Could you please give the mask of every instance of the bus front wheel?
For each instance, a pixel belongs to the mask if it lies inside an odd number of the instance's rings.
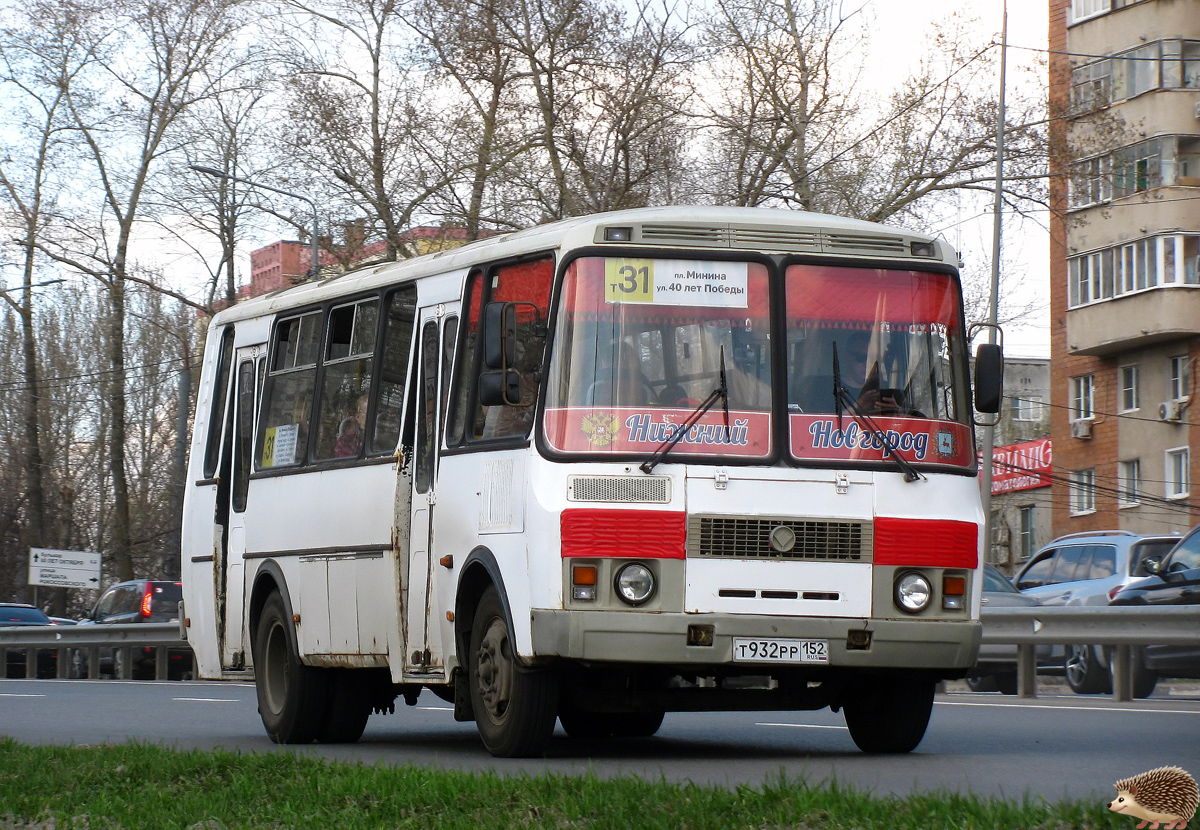
[[[300,744],[313,742],[321,729],[329,694],[327,673],[320,669],[304,665],[300,660],[293,622],[279,593],[275,591],[266,599],[254,637],[254,656],[256,687],[260,715],[269,736],[274,742],[284,744]]]
[[[931,714],[936,684],[932,680],[897,678],[875,684],[861,690],[846,701],[843,707],[845,720],[852,738],[861,751],[869,753],[906,753],[912,751],[922,740]]]
[[[556,676],[548,672],[527,669],[517,662],[505,611],[495,588],[490,586],[481,597],[472,623],[469,656],[469,688],[478,731],[487,750],[497,757],[533,757],[541,754],[554,728],[558,706],[558,682]]]

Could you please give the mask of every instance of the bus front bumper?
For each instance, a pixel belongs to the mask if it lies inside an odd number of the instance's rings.
[[[720,614],[644,613],[632,611],[592,611],[532,609],[532,644],[535,659],[548,658],[629,663],[697,666],[727,664],[759,669],[771,663],[734,660],[734,638],[826,641],[829,667],[874,669],[889,668],[944,670],[951,673],[974,665],[982,630],[979,620],[946,621],[942,620],[790,617]],[[689,645],[689,627],[711,626],[711,645]],[[869,644],[864,648],[862,633],[870,631]]]

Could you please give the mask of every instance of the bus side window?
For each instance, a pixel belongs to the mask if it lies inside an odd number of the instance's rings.
[[[314,395],[322,316],[319,310],[280,321],[275,330],[257,446],[257,455],[260,469],[299,465],[304,460],[308,442],[309,423]]]
[[[380,368],[375,401],[375,420],[368,430],[368,455],[395,452],[400,435],[402,413],[405,394],[405,385],[416,314],[416,288],[410,285],[394,290],[386,300],[383,342],[380,358]]]
[[[378,299],[372,298],[331,308],[328,319],[322,377],[315,459],[355,458],[361,455],[369,412],[369,395],[372,376],[378,324]]]
[[[460,441],[468,419],[472,426],[466,440],[527,436],[532,425],[539,384],[537,380],[543,357],[554,266],[553,258],[547,257],[492,268],[486,282],[476,273],[469,278],[466,300],[468,319],[450,438],[451,445]],[[521,398],[519,404],[487,407],[477,403],[476,389],[480,357],[475,353],[480,331],[481,292],[484,302],[517,302],[517,330],[516,359],[512,367],[521,375]],[[469,401],[475,401],[471,418],[464,417]]]
[[[256,388],[254,362],[245,359],[239,366],[236,399],[236,416],[234,462],[232,494],[232,507],[235,512],[243,512],[246,508],[246,499],[251,468],[251,457],[253,442],[253,420]]]
[[[220,456],[221,441],[225,418],[225,407],[228,395],[228,382],[231,371],[233,355],[234,331],[232,326],[227,326],[223,332],[215,384],[212,388],[212,397],[203,475],[205,479],[211,479],[216,475]]]

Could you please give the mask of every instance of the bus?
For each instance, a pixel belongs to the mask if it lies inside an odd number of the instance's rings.
[[[277,743],[356,742],[373,713],[393,713],[397,698],[412,706],[425,689],[452,704],[455,720],[475,722],[484,747],[495,756],[537,756],[560,723],[568,738],[653,736],[668,711],[840,709],[855,743],[863,752],[908,753],[924,737],[938,681],[965,676],[979,649],[982,531],[973,413],[999,410],[1000,347],[983,343],[975,356],[974,398],[956,254],[944,241],[857,220],[786,210],[673,206],[588,215],[297,285],[220,311],[208,329],[184,502],[182,621],[202,678],[254,678],[262,722]]]

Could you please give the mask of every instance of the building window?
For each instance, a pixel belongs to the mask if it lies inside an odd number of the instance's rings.
[[[1200,88],[1200,41],[1170,39],[1142,44],[1135,48],[1075,68],[1072,72],[1072,103],[1079,108],[1089,110],[1158,89],[1189,89]],[[1077,22],[1082,18],[1074,17],[1072,22]],[[1108,10],[1103,8],[1096,14]]]
[[[1182,498],[1188,496],[1190,487],[1189,460],[1189,447],[1184,447],[1166,450],[1165,461],[1166,497],[1170,499]]]
[[[1139,380],[1138,365],[1133,365],[1119,367],[1120,405],[1120,412],[1126,412],[1140,409]]]
[[[1072,515],[1078,515],[1095,512],[1095,473],[1094,468],[1083,469],[1070,472],[1070,511]]]
[[[1094,390],[1094,379],[1092,375],[1086,375],[1071,378],[1070,413],[1070,419],[1073,421],[1094,418],[1093,400]]]
[[[1018,553],[1021,560],[1027,560],[1038,548],[1035,521],[1035,505],[1027,505],[1018,507],[1020,532]]]
[[[1171,400],[1176,401],[1186,399],[1190,393],[1190,359],[1186,355],[1169,358],[1169,396]]]
[[[1137,505],[1139,500],[1138,495],[1140,487],[1140,460],[1134,460],[1118,462],[1118,507],[1128,507]]]
[[[1075,163],[1070,182],[1070,207],[1077,208],[1108,201],[1112,198],[1111,155],[1105,155]]]
[[[1072,0],[1071,7],[1071,23],[1078,22],[1083,20],[1109,11],[1112,5],[1112,0]]]
[[[1043,403],[1040,399],[1018,395],[1010,398],[1011,406],[1011,415],[1014,421],[1037,421],[1041,419]]]

